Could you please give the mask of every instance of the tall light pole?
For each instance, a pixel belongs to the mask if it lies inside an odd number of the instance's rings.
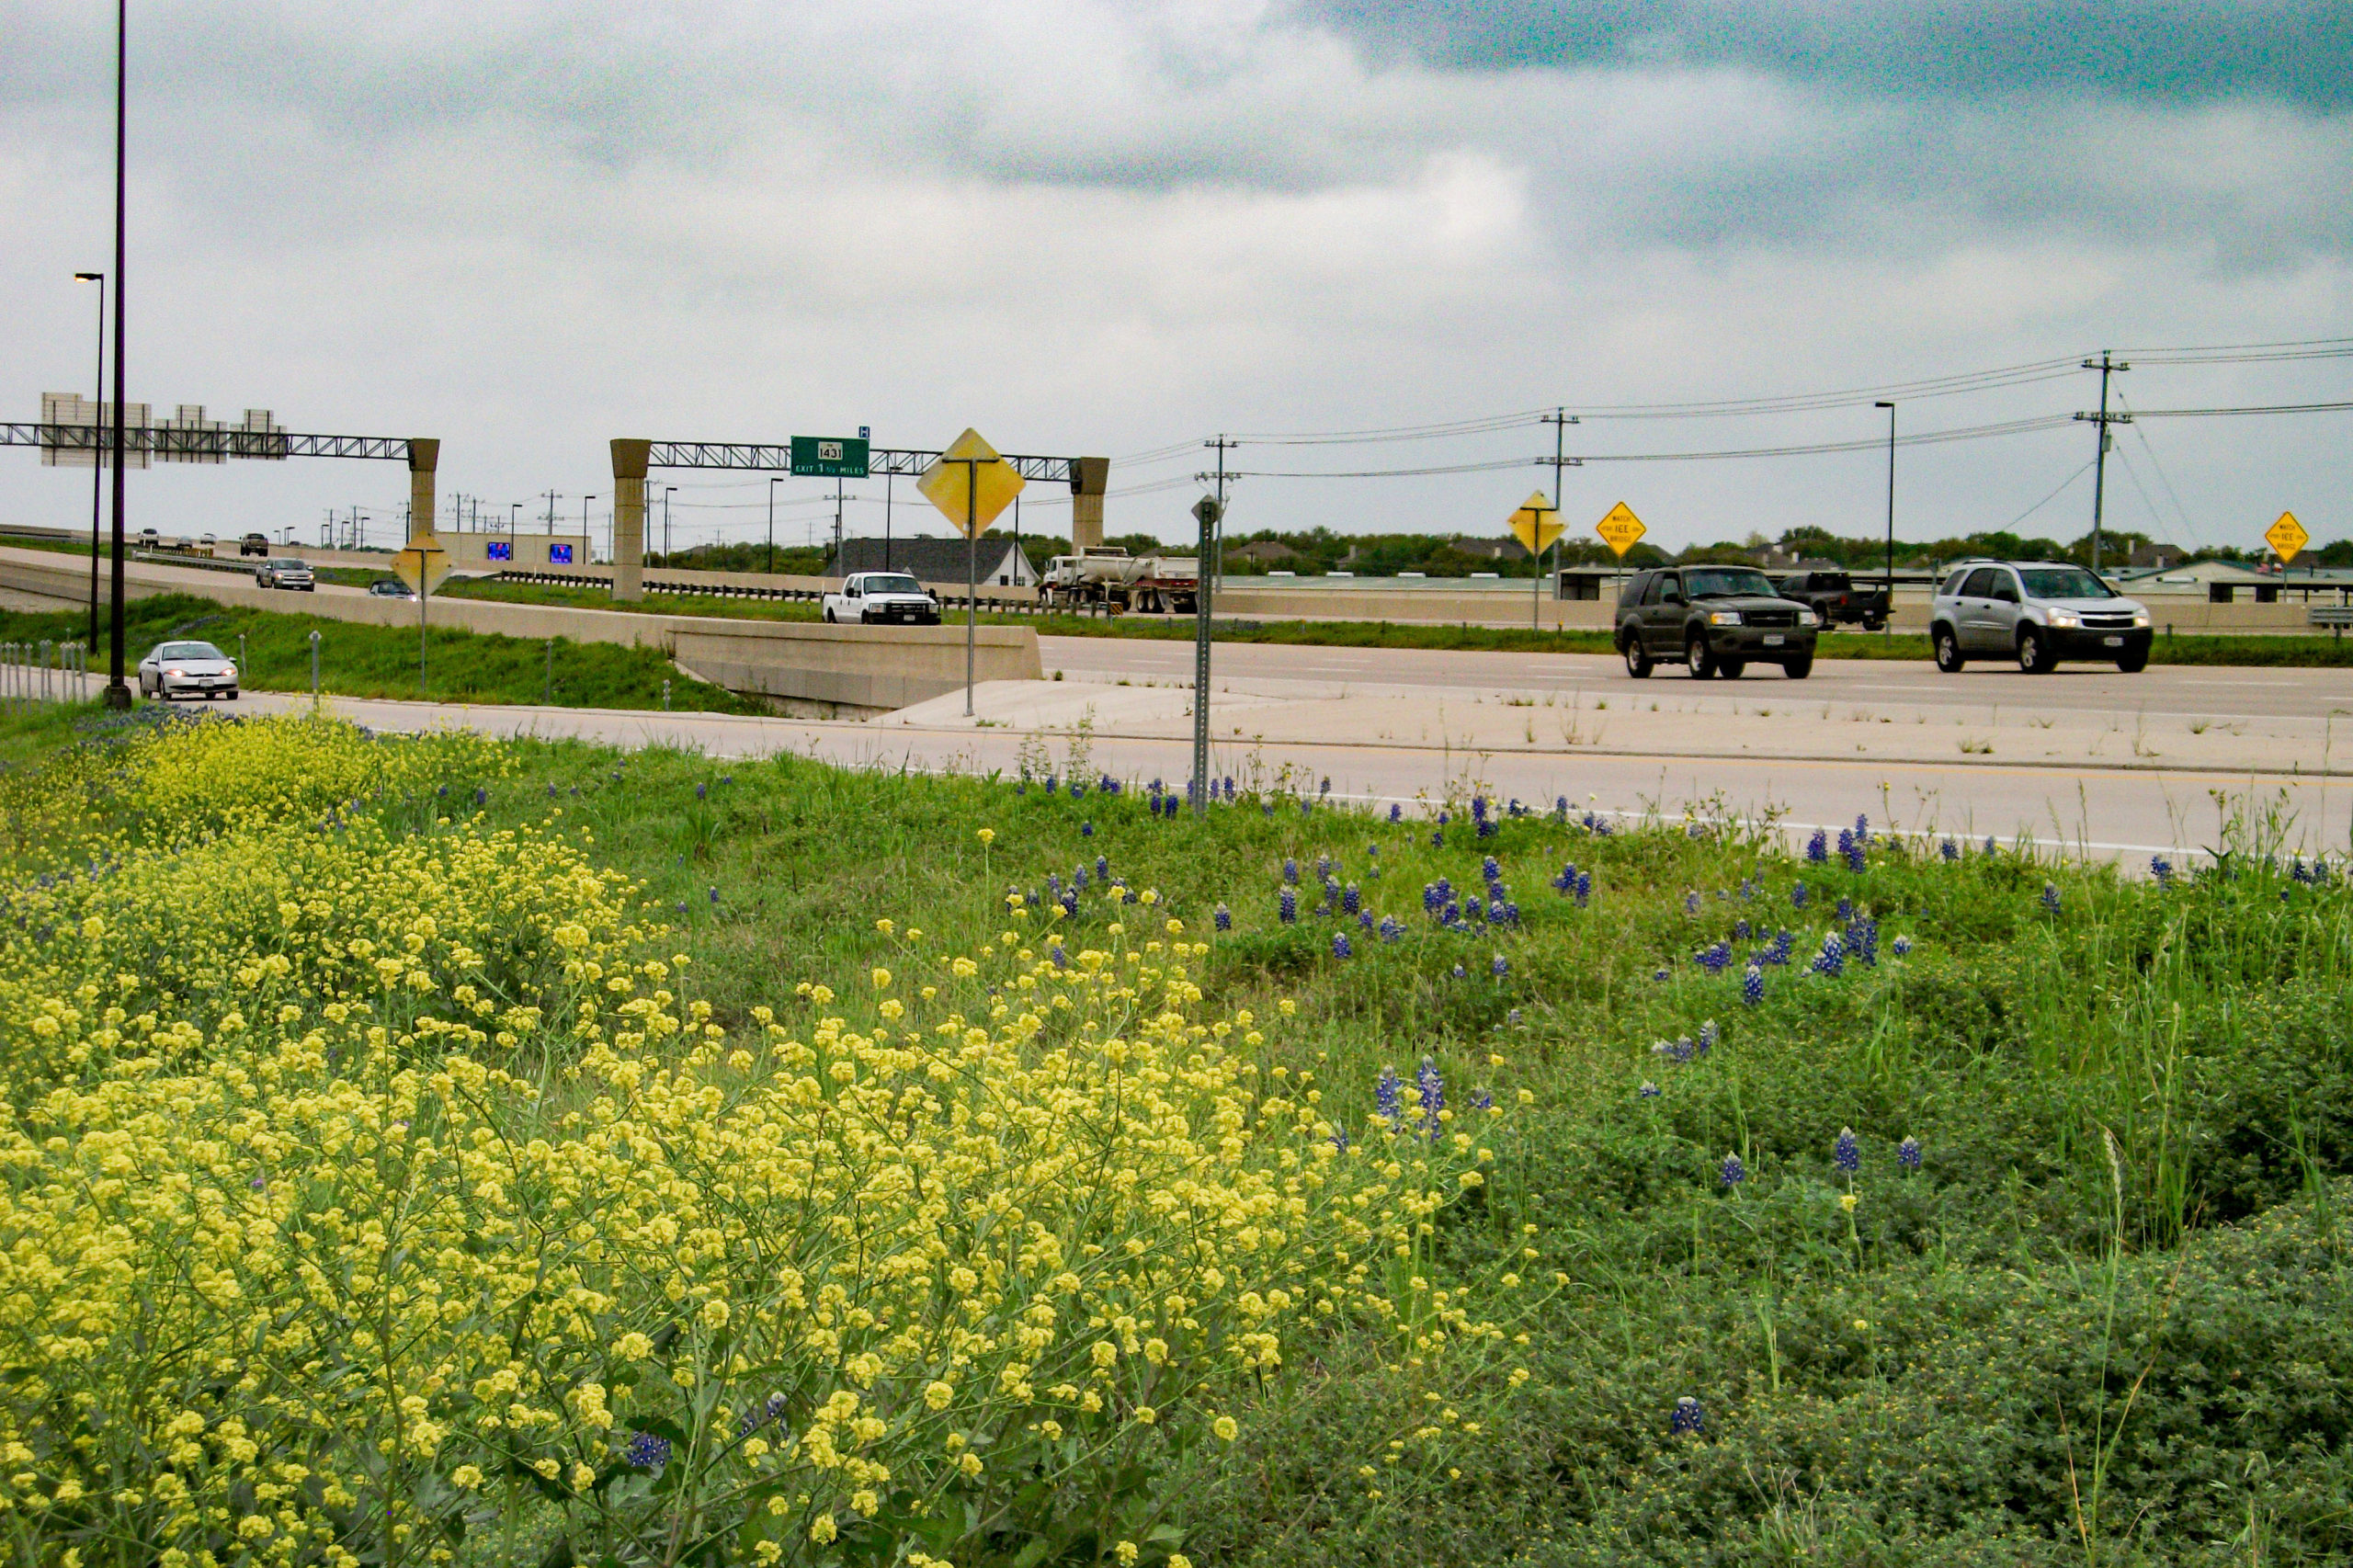
[[[93,483],[93,543],[90,586],[90,608],[87,638],[88,653],[97,653],[98,632],[99,568],[106,463],[98,448],[97,422],[103,419],[106,335],[106,275],[98,272],[76,272],[75,280],[98,284],[97,335],[97,379],[93,386],[94,423],[92,449]]]
[[[1893,513],[1896,443],[1896,404],[1891,401],[1878,401],[1873,406],[1888,410],[1889,423],[1886,540],[1885,627],[1891,636],[1894,605],[1893,574]]]
[[[770,487],[767,495],[767,572],[772,575],[775,571],[774,507],[777,485],[782,477],[772,475],[769,481]]]
[[[584,548],[589,548],[589,505],[596,497],[592,494],[582,495],[583,506],[582,543]],[[591,550],[591,561],[581,564],[593,564],[593,550]]]
[[[127,212],[127,0],[118,0],[117,90],[114,293],[114,395],[112,499],[110,658],[108,683],[103,698],[108,708],[129,710],[133,699],[125,679],[125,463],[126,449],[124,393],[125,368],[124,305],[127,245],[126,222]]]
[[[676,486],[665,486],[664,492],[664,554],[665,567],[669,565],[669,558],[671,551],[671,508],[670,496],[676,493]]]

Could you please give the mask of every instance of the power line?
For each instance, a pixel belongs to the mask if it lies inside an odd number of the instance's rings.
[[[2014,528],[2056,498],[2094,466],[2095,460],[2086,460],[2083,465],[2072,472],[2059,486],[2009,522],[2003,531]]]

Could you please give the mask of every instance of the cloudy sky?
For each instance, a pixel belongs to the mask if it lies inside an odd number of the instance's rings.
[[[1247,475],[1456,468],[1448,474],[1236,481],[1233,526],[1497,531],[1552,447],[1537,410],[1578,412],[1563,512],[1577,528],[1624,499],[1671,545],[1814,522],[1858,534],[1882,525],[1884,450],[1735,459],[1623,460],[1872,439],[1893,386],[1906,435],[2062,415],[2097,403],[2097,378],[2063,368],[2107,346],[2133,352],[2118,391],[2136,411],[2348,400],[2353,357],[2199,361],[2168,349],[2353,337],[2353,10],[2339,0],[1874,4],[1164,0],[619,5],[380,2],[369,8],[148,1],[132,4],[131,397],[273,410],[291,430],[441,437],[443,487],[494,509],[605,515],[609,437],[764,440],[872,426],[878,443],[937,447],[971,424],[1007,450],[1114,457],[1111,527],[1179,535],[1207,435],[1235,432]],[[111,8],[0,0],[0,267],[9,418],[35,418],[41,392],[89,390],[95,299],[70,276],[110,256]],[[2250,543],[2287,506],[2324,539],[2353,532],[2353,413],[2145,420],[2109,471],[2110,523],[2197,543]],[[2080,426],[1908,449],[1899,456],[1898,531],[1916,538],[2010,524],[2071,538],[2089,524],[2091,433]],[[386,538],[406,488],[393,465],[310,461],[135,474],[132,520],[182,530],[317,526],[327,507],[370,509]],[[23,523],[86,520],[89,475],[0,452],[0,517]],[[672,474],[680,540],[764,529],[764,481]],[[799,539],[833,507],[808,480],[781,485],[780,538]],[[1834,392],[1794,409],[1663,419],[1629,413]],[[1306,444],[1266,437],[1468,425],[1439,437]],[[852,528],[880,529],[880,483],[856,486]],[[1024,525],[1064,529],[1067,509],[1040,494]],[[2051,364],[1947,392],[1938,379]]]

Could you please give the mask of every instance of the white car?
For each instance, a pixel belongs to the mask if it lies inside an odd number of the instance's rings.
[[[825,595],[823,603],[823,619],[828,623],[939,625],[940,605],[911,574],[893,573],[865,573],[849,574],[839,592]]]
[[[2013,658],[2026,674],[2048,674],[2061,660],[2113,663],[2125,674],[2140,673],[2148,663],[2153,635],[2149,610],[2138,602],[2117,594],[2092,572],[2073,563],[1972,561],[1956,565],[1932,599],[1930,634],[1936,665],[1945,673],[1958,673],[1971,658]]]
[[[204,642],[179,641],[159,643],[139,663],[137,676],[142,697],[158,697],[167,702],[183,696],[235,700],[238,695],[239,672],[236,665],[213,644]]]

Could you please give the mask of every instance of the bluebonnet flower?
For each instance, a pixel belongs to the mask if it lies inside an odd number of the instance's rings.
[[[1592,878],[1590,872],[1579,872],[1574,895],[1574,902],[1577,907],[1584,908],[1588,905],[1592,890]]]
[[[1451,970],[1451,977],[1459,980],[1467,978],[1467,969],[1462,963],[1456,963]]]
[[[1074,778],[1067,782],[1068,794],[1074,800],[1083,798],[1086,791],[1086,786],[1079,780]]]
[[[1788,929],[1779,930],[1772,946],[1767,952],[1766,961],[1777,965],[1786,965],[1790,960],[1793,949],[1794,937]]]
[[[2151,872],[2162,887],[2171,887],[2174,876],[2174,867],[2168,859],[2162,856],[2154,856],[2151,861]]]
[[[1050,957],[1058,969],[1066,969],[1069,965],[1069,960],[1065,949],[1061,944],[1057,943],[1051,948]]]
[[[1826,863],[1828,852],[1826,833],[1822,829],[1816,828],[1807,843],[1805,854],[1808,861],[1813,863]]]
[[[559,792],[557,785],[551,782],[547,785],[547,793],[549,798],[553,799],[558,797]]]
[[[1564,896],[1574,892],[1578,874],[1574,862],[1564,863],[1562,872],[1549,883]]]
[[[1331,780],[1327,776],[1321,779],[1319,786],[1319,796],[1328,796],[1332,787]]]
[[[1694,955],[1695,960],[1709,975],[1720,974],[1731,962],[1732,951],[1729,943],[1721,940],[1708,948],[1698,950]]]
[[[1424,1130],[1434,1141],[1440,1126],[1440,1112],[1444,1109],[1445,1100],[1441,1075],[1430,1057],[1424,1056],[1416,1076],[1416,1087],[1423,1114]]]
[[[1224,797],[1230,802],[1235,799],[1236,788],[1234,779],[1231,776],[1227,776],[1222,779]]]
[[[1294,890],[1287,886],[1280,889],[1279,895],[1279,920],[1287,925],[1295,923],[1297,918],[1297,896]]]
[[[1668,968],[1661,967],[1654,971],[1654,983],[1666,983],[1670,977],[1670,971]]]
[[[2299,854],[2292,859],[2289,873],[2292,881],[2299,883],[2311,883],[2314,879]]]
[[[1894,957],[1900,960],[1907,957],[1913,947],[1911,938],[1905,935],[1901,935],[1895,937],[1892,945],[1892,950]]]
[[[1661,1092],[1656,1084],[1645,1079],[1639,1087],[1638,1092],[1639,1097],[1649,1098],[1658,1097]]]
[[[1329,882],[1332,879],[1335,864],[1330,854],[1319,854],[1316,862],[1316,871],[1320,881]]]
[[[1392,943],[1401,940],[1404,933],[1405,927],[1392,917],[1384,915],[1380,923],[1380,935],[1383,941]]]
[[[1504,955],[1496,953],[1491,960],[1491,976],[1499,980],[1504,978],[1508,974],[1509,965]]]
[[[1454,927],[1461,926],[1467,930],[1467,924],[1462,919],[1461,906],[1458,903],[1450,900],[1439,915],[1439,924],[1444,926]]]
[[[1565,795],[1557,796],[1554,811],[1555,819],[1565,823],[1569,811],[1569,803]]]
[[[1349,1146],[1349,1141],[1345,1127],[1335,1126],[1331,1142],[1337,1152],[1345,1153]]]
[[[1095,871],[1098,880],[1108,880],[1110,874],[1107,857],[1098,855],[1095,863]]]
[[[1349,883],[1343,889],[1341,896],[1341,908],[1344,913],[1352,915],[1358,914],[1361,905],[1361,893],[1357,884]]]
[[[1704,1411],[1696,1398],[1687,1395],[1677,1399],[1670,1415],[1670,1431],[1676,1435],[1696,1435],[1702,1431],[1704,1424]]]
[[[1299,870],[1296,859],[1287,857],[1282,865],[1282,879],[1286,884],[1295,885],[1299,882]]]
[[[1507,1012],[1507,1022],[1512,1025],[1518,1025],[1522,1020],[1523,1016],[1521,1008],[1514,1007]]]
[[[1718,1042],[1721,1031],[1716,1021],[1712,1018],[1703,1021],[1697,1038],[1694,1055],[1703,1056],[1709,1053]]]
[[[1430,837],[1430,844],[1433,848],[1443,848],[1444,843],[1443,829],[1434,829]]]
[[[1213,923],[1216,930],[1226,933],[1232,929],[1232,917],[1230,910],[1221,902],[1213,910]]]
[[[1739,886],[1738,891],[1739,897],[1745,902],[1753,902],[1756,893],[1756,885],[1753,878],[1744,878]]]
[[[1472,922],[1483,923],[1486,917],[1484,905],[1482,900],[1474,895],[1468,898],[1463,902],[1464,912]]]
[[[2060,914],[2062,907],[2062,895],[2055,883],[2046,882],[2040,895],[2040,904],[2044,911],[2054,915]]]
[[[1392,802],[1389,813],[1389,821],[1393,824],[1400,822],[1402,818],[1402,804],[1398,802]]]
[[[1083,820],[1080,825],[1080,831],[1082,837],[1091,837],[1094,831],[1090,821]]]
[[[1520,924],[1520,907],[1514,902],[1506,900],[1501,906],[1500,919],[1503,924],[1516,927]]]
[[[1840,828],[1836,850],[1841,858],[1846,858],[1850,855],[1854,846],[1854,836],[1850,829]]]
[[[1501,870],[1499,863],[1495,857],[1490,855],[1483,858],[1482,869],[1483,881],[1491,885],[1501,880]]]
[[[1834,1165],[1841,1172],[1851,1176],[1859,1170],[1860,1159],[1859,1141],[1850,1128],[1843,1128],[1834,1142]]]
[[[1849,870],[1858,874],[1864,873],[1868,869],[1867,850],[1867,840],[1858,835],[1847,845],[1845,853]]]
[[[1870,842],[1871,834],[1867,814],[1859,814],[1854,830],[1854,835],[1857,843],[1866,846]]]
[[[1846,930],[1845,944],[1850,955],[1866,966],[1876,967],[1878,922],[1867,915],[1851,923]]]
[[[681,901],[676,904],[676,912],[682,915],[689,912],[689,906],[688,903]]]
[[[699,781],[696,786],[696,796],[699,801],[707,800],[707,784]]]
[[[1842,897],[1838,902],[1836,911],[1836,918],[1842,924],[1851,921],[1854,915],[1854,905],[1851,898]]]
[[[669,1440],[654,1434],[639,1431],[632,1434],[622,1450],[625,1462],[639,1469],[650,1471],[660,1469],[671,1458],[672,1445]]]
[[[1923,1159],[1922,1148],[1915,1137],[1908,1135],[1898,1145],[1897,1157],[1899,1165],[1907,1170],[1919,1168]]]
[[[1699,893],[1695,890],[1688,892],[1684,903],[1684,910],[1687,916],[1696,916],[1699,912],[1701,902]]]
[[[1820,952],[1810,967],[1810,972],[1835,978],[1843,973],[1845,954],[1844,946],[1837,932],[1825,933]]]
[[[1392,1131],[1402,1130],[1402,1084],[1393,1069],[1384,1066],[1377,1082],[1375,1095],[1377,1114],[1387,1121]]]
[[[438,787],[437,797],[442,799],[446,799],[449,791],[446,783]]]
[[[1483,1087],[1472,1092],[1468,1098],[1469,1108],[1483,1112],[1493,1108],[1494,1099],[1492,1093]]]
[[[1735,923],[1733,933],[1734,939],[1744,941],[1749,940],[1753,935],[1751,923],[1745,918]]]
[[[1720,1183],[1726,1187],[1734,1187],[1745,1179],[1746,1173],[1745,1165],[1736,1153],[1728,1152],[1720,1167]]]
[[[1764,997],[1765,988],[1762,969],[1753,960],[1745,970],[1743,981],[1742,994],[1744,1003],[1752,1007],[1760,1005]]]
[[[1997,847],[1995,836],[1989,834],[1984,843],[1984,854],[1988,857],[1992,857],[1997,854]]]
[[[1807,904],[1809,894],[1805,883],[1799,881],[1792,888],[1791,902],[1793,907],[1802,909]]]
[[[1358,919],[1360,928],[1368,932],[1375,930],[1375,924],[1371,912],[1365,910],[1358,913]]]
[[[1482,839],[1491,837],[1499,833],[1499,824],[1492,819],[1483,818],[1477,821],[1475,824],[1475,837]]]
[[[1472,814],[1474,822],[1483,822],[1488,815],[1489,806],[1488,802],[1483,795],[1474,794],[1471,803]]]
[[[1332,937],[1333,956],[1337,960],[1345,960],[1353,957],[1353,950],[1347,933],[1343,931],[1335,931]]]
[[[709,889],[710,902],[716,906],[721,901],[720,890],[713,886]]]

